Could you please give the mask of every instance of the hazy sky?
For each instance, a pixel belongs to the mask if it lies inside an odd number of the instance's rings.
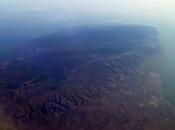
[[[123,20],[132,20],[129,22],[140,22],[147,19],[147,22],[151,22],[156,19],[159,21],[166,22],[166,18],[167,19],[172,22],[175,22],[175,0],[0,0],[0,21],[15,18],[17,19],[24,16],[29,15],[28,19],[29,18],[33,18],[35,20],[51,21],[49,22],[57,21],[59,22],[64,21],[68,22],[75,21],[81,19],[87,19],[100,18],[110,22]]]
[[[123,23],[144,24],[148,25],[157,26],[172,25],[169,28],[175,27],[175,0],[0,0],[0,38],[1,42],[6,42],[12,39],[14,43],[14,38],[18,43],[18,40],[26,40],[43,35],[54,32],[58,30],[63,26],[72,26],[81,24],[106,23]]]

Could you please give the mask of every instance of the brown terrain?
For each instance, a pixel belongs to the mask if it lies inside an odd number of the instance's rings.
[[[122,26],[88,27],[84,27],[68,30],[52,35],[40,38],[30,43],[13,49],[12,58],[3,59],[0,65],[0,121],[0,130],[175,130],[175,118],[173,106],[166,101],[163,94],[160,76],[157,70],[152,68],[158,68],[160,58],[163,54],[157,37],[158,35],[155,29],[150,27],[131,25]]]

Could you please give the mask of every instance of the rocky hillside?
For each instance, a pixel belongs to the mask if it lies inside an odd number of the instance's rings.
[[[0,100],[2,116],[7,118],[5,122],[9,123],[14,129],[21,130],[90,130],[88,129],[97,130],[175,130],[173,109],[164,98],[161,88],[161,82],[159,74],[151,67],[157,65],[157,59],[162,55],[159,43],[157,30],[151,27],[131,25],[113,25],[111,26],[87,26],[69,29],[47,36],[39,38],[19,47],[14,48],[11,52],[12,55],[4,61],[0,63]]]

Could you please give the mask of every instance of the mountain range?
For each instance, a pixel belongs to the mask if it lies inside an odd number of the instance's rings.
[[[90,25],[66,29],[51,35],[41,37],[15,47],[5,53],[1,59],[0,66],[0,111],[1,119],[0,127],[3,130],[11,129],[18,130],[68,130],[116,130],[175,130],[174,120],[175,122],[174,109],[164,98],[160,76],[155,66],[159,66],[162,54],[162,50],[158,40],[159,32],[153,27],[138,25]]]

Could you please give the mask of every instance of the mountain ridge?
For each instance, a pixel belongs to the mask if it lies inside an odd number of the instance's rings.
[[[14,123],[19,130],[78,130],[94,129],[92,130],[138,130],[142,129],[147,130],[174,130],[175,127],[173,122],[175,118],[172,115],[172,109],[165,101],[161,88],[161,81],[158,73],[147,66],[153,66],[158,64],[157,59],[162,55],[161,48],[159,44],[158,35],[157,31],[151,28],[143,26],[125,26],[123,25],[115,28],[110,26],[105,29],[100,26],[96,28],[94,27],[80,28],[81,32],[63,32],[63,36],[56,35],[56,39],[48,37],[30,44],[32,46],[21,46],[22,52],[18,53],[23,55],[17,55],[17,60],[13,60],[6,63],[1,62],[0,71],[0,83],[1,97],[0,104],[5,108],[4,112]],[[56,45],[48,45],[54,42]]]

